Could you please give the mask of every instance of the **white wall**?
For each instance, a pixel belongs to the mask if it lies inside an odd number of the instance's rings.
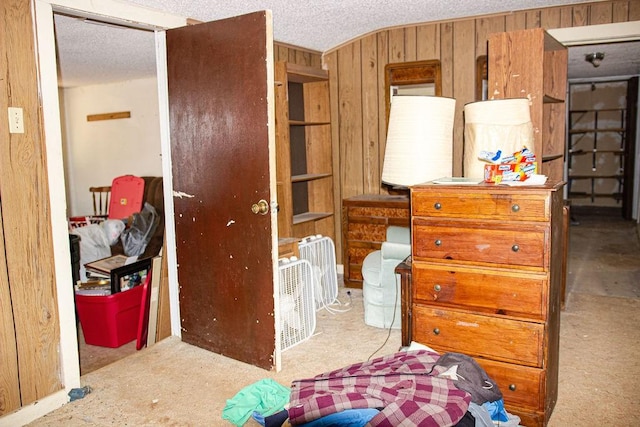
[[[114,177],[129,174],[140,176],[162,176],[162,171],[157,82],[156,77],[109,84],[68,88],[61,90],[61,102],[68,216],[79,216],[93,213],[92,200],[88,190],[90,186],[101,186],[110,185]],[[131,118],[87,122],[87,115],[120,112],[131,112]]]

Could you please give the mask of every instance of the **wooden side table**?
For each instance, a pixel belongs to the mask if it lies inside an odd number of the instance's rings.
[[[409,227],[410,222],[409,199],[408,195],[360,195],[343,200],[342,211],[342,217],[344,282],[346,287],[357,288],[362,288],[362,278],[361,269],[364,258],[370,253],[379,249],[386,238],[386,230],[388,226],[395,225]]]

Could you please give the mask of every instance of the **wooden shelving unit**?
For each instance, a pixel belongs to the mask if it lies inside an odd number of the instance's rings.
[[[540,169],[550,180],[562,181],[564,176],[565,142],[565,105],[567,78],[567,63],[568,53],[566,47],[557,41],[542,28],[491,34],[488,39],[488,99],[526,98],[530,100],[531,119],[534,130],[534,141],[537,157],[542,160]]]
[[[278,218],[279,236],[284,237],[302,237],[318,234],[335,239],[331,134],[328,74],[325,70],[278,61],[275,65],[276,95],[276,124],[278,201],[280,209]]]
[[[626,130],[625,125],[626,109],[622,108],[613,109],[593,109],[571,110],[569,116],[568,184],[569,199],[588,199],[592,202],[599,198],[613,198],[617,202],[621,202],[623,198]]]

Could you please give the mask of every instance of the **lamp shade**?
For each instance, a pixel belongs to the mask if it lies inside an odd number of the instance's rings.
[[[500,149],[504,155],[508,155],[519,151],[524,147],[535,153],[533,126],[531,122],[529,100],[525,98],[493,100],[473,102],[465,105],[464,110],[464,142],[463,171],[465,177],[474,178],[484,178],[484,162],[478,158],[481,151],[496,152]]]
[[[431,96],[393,96],[391,106],[382,175],[382,181],[387,184],[397,186],[409,186],[452,175],[453,161],[453,124],[455,112],[455,99],[451,98]]]

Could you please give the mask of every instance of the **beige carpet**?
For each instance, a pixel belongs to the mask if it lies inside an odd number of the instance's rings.
[[[84,375],[81,382],[93,388],[92,393],[30,424],[34,426],[154,426],[230,426],[220,417],[227,400],[243,387],[263,378],[272,378],[287,387],[292,380],[309,377],[322,372],[367,359],[375,352],[376,356],[395,352],[400,345],[400,332],[367,327],[363,324],[361,290],[351,290],[353,310],[335,315],[320,311],[317,333],[312,339],[284,353],[282,372],[270,372],[219,356],[170,338],[108,366]],[[561,317],[559,399],[548,426],[640,426],[639,398],[640,361],[637,354],[640,341],[640,301],[637,296],[640,279],[640,250],[635,223],[582,219],[579,226],[572,226],[567,305]],[[340,301],[347,302],[346,289],[341,288]],[[247,425],[258,426],[252,419]]]

